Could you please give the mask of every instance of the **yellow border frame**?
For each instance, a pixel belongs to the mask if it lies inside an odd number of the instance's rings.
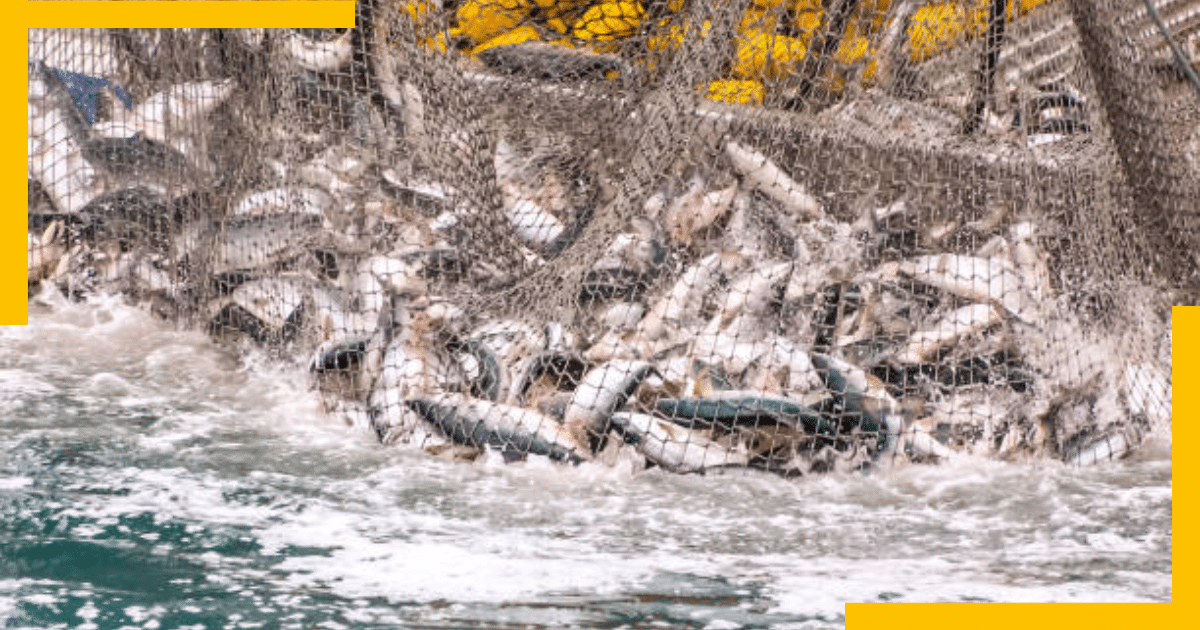
[[[17,77],[27,77],[27,28],[36,27],[350,27],[354,25],[354,2],[344,0],[320,2],[227,2],[199,1],[165,3],[111,0],[80,2],[29,1],[14,5],[24,18],[0,36],[0,67],[8,85],[17,85]],[[1008,630],[1033,627],[1102,629],[1163,628],[1176,618],[1187,619],[1182,605],[1168,604],[947,604],[847,603],[846,626],[858,628],[912,627],[924,630],[996,627]],[[28,229],[18,209],[27,207],[27,203],[15,204],[27,194],[15,179],[16,163],[6,169],[13,174],[8,187],[14,201],[9,212],[2,214],[5,224],[0,226],[0,235],[8,240],[0,250],[0,324],[27,324],[26,286],[19,267],[21,236]],[[1179,334],[1174,335],[1172,383],[1177,382],[1177,372],[1190,373],[1200,369],[1200,307],[1174,307],[1173,323],[1181,324]],[[14,122],[0,138],[8,156],[27,155]],[[6,120],[19,121],[26,106],[15,90],[2,100]],[[1181,396],[1181,409],[1193,409],[1200,392],[1185,386],[1174,391]],[[1176,593],[1174,575],[1176,546],[1172,547],[1172,601]],[[1191,431],[1185,417],[1181,426],[1185,432]],[[1186,537],[1180,557],[1187,557]],[[1186,564],[1180,573],[1186,582]],[[1176,521],[1173,510],[1172,533]]]

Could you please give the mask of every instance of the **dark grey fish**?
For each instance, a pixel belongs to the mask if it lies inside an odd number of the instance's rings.
[[[109,191],[99,195],[79,210],[80,214],[94,218],[94,231],[97,238],[108,238],[117,240],[126,245],[147,245],[163,253],[169,251],[170,240],[176,228],[170,208],[170,201],[160,192],[144,186],[134,186]]]
[[[130,138],[95,137],[81,144],[82,154],[92,164],[103,169],[116,178],[128,180],[149,180],[159,182],[165,185],[198,184],[203,181],[202,176],[184,155],[171,147],[149,139],[140,133]]]
[[[862,433],[879,435],[877,457],[895,452],[902,423],[899,404],[888,394],[882,381],[857,367],[829,356],[813,353],[810,358],[824,384],[833,395],[834,407],[840,407],[842,420],[852,423],[850,429],[857,427]]]
[[[837,434],[837,424],[818,411],[796,401],[763,393],[733,390],[717,392],[708,397],[660,398],[655,405],[656,411],[676,424],[690,428],[701,428],[720,426],[728,429],[738,425],[780,424],[803,429],[807,434]]]
[[[563,461],[575,464],[585,461],[578,446],[572,443],[564,428],[552,419],[535,411],[467,397],[460,394],[442,394],[407,400],[406,404],[456,443],[477,447],[491,447],[500,450],[507,458],[518,458],[527,454],[544,455],[555,461]]]
[[[370,337],[356,336],[323,346],[319,349],[310,362],[309,369],[313,373],[342,372],[357,369],[362,362],[365,355]]]

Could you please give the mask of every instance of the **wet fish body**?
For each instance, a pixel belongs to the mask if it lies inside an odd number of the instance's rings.
[[[640,386],[643,380],[657,371],[651,364],[638,360],[614,359],[589,370],[577,388],[564,416],[564,424],[575,442],[581,444],[597,444],[597,449],[603,446],[597,442],[603,442],[612,414],[622,408]]]
[[[240,217],[232,218],[216,225],[210,224],[206,234],[200,226],[195,226],[185,232],[177,241],[177,251],[207,259],[209,273],[213,275],[243,270],[261,269],[270,265],[299,255],[321,225],[321,218],[310,214],[279,214]],[[203,246],[205,239],[215,244],[210,249]]]
[[[712,468],[734,466],[746,466],[749,462],[748,454],[713,441],[700,431],[688,429],[650,415],[623,411],[612,414],[612,423],[638,451],[649,460],[668,471],[681,474],[700,473]]]
[[[576,464],[584,461],[583,451],[572,442],[562,426],[552,419],[532,410],[472,398],[459,394],[442,394],[419,397],[407,402],[408,406],[454,441],[467,446],[483,447],[490,446],[517,457],[529,454],[544,455],[553,460]]]
[[[715,392],[703,397],[660,398],[655,404],[655,411],[675,423],[687,427],[707,427],[718,426],[729,429],[739,425],[781,424],[800,429],[811,435],[832,435],[838,432],[836,424],[816,410],[790,399],[751,391],[732,390]]]

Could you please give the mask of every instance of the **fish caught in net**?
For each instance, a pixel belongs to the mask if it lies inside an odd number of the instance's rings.
[[[1200,56],[1200,2],[1103,0],[921,2],[905,0],[590,1],[586,0],[363,0],[353,29],[31,29],[29,63],[29,288],[77,297],[117,291],[181,325],[207,330],[220,343],[302,365],[328,411],[392,444],[468,461],[490,450],[511,461],[540,456],[565,464],[627,464],[684,473],[752,467],[790,476],[975,456],[1012,460],[1048,458],[1081,465],[1123,457],[1171,424],[1171,305],[1195,303],[1200,188],[1200,87],[1190,83]]]

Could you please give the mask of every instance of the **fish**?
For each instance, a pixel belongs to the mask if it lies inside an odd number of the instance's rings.
[[[964,336],[980,333],[1002,321],[1000,313],[990,304],[972,304],[950,311],[932,327],[915,332],[894,359],[900,364],[911,365],[926,363],[943,347]]]
[[[307,251],[305,246],[313,240],[314,231],[321,227],[321,218],[311,214],[288,214],[254,215],[229,218],[219,222],[202,222],[189,225],[175,238],[176,258],[198,258],[206,262],[208,274],[215,275],[238,271],[260,269],[275,263],[294,258]]]
[[[996,258],[981,258],[955,254],[939,254],[919,257],[904,261],[884,264],[882,279],[893,277],[898,273],[965,299],[999,305],[1006,312],[1026,323],[1036,321],[1036,303],[1028,293],[1017,269],[1007,261]]]
[[[601,311],[598,317],[598,322],[607,329],[626,330],[633,330],[646,314],[646,308],[641,302],[619,301],[611,304]]]
[[[718,219],[728,212],[732,205],[738,191],[737,181],[723,189],[705,192],[703,181],[698,179],[693,184],[693,188],[673,201],[665,210],[662,221],[666,231],[676,243],[688,243],[694,234],[709,227]]]
[[[1123,427],[1114,427],[1096,434],[1090,434],[1071,445],[1064,452],[1063,459],[1068,465],[1079,466],[1093,465],[1106,461],[1114,461],[1126,457],[1139,445],[1143,442],[1145,435],[1145,428],[1136,422],[1131,422]]]
[[[757,189],[779,204],[789,213],[803,221],[817,219],[824,216],[824,212],[819,202],[806,191],[805,187],[795,181],[763,154],[730,141],[726,146],[726,154],[736,170],[741,173],[748,188]]]
[[[521,406],[536,405],[539,397],[551,392],[575,390],[582,381],[589,365],[581,358],[568,352],[549,351],[525,359],[516,368],[506,400],[510,404]]]
[[[592,447],[590,452],[602,449],[609,427],[609,422],[613,413],[623,408],[648,376],[658,372],[648,361],[615,359],[589,369],[576,389],[564,416],[564,424],[575,443]]]
[[[835,435],[839,429],[829,418],[812,408],[788,398],[755,391],[739,390],[713,391],[703,397],[658,398],[654,406],[655,412],[677,424],[691,428],[703,428],[718,426],[729,429],[739,425],[781,424],[800,429],[811,435]]]
[[[319,189],[313,188],[281,187],[246,194],[233,205],[230,211],[231,216],[249,216],[291,214],[313,215],[324,217],[332,208],[335,203],[329,194]]]
[[[714,333],[718,329],[726,326],[741,314],[754,319],[764,314],[769,305],[781,301],[786,280],[793,271],[793,264],[789,261],[778,262],[756,265],[733,282],[723,300],[719,301],[719,312],[711,321],[709,327],[705,330],[705,334]]]
[[[791,392],[809,392],[821,386],[821,378],[815,369],[808,352],[797,343],[785,337],[777,335],[769,343],[769,352],[759,360],[764,361],[766,369],[782,369],[786,377],[785,388]]]
[[[318,345],[309,361],[308,369],[318,389],[327,396],[336,396],[344,400],[358,400],[366,397],[370,390],[371,382],[365,382],[363,366],[372,335],[361,335],[327,340]],[[363,417],[367,417],[367,408],[363,407]]]
[[[482,325],[470,333],[469,337],[478,340],[494,352],[498,360],[507,365],[513,365],[523,357],[534,355],[547,347],[547,342],[543,331],[522,321],[510,319],[506,320],[495,320]]]
[[[646,356],[655,355],[678,342],[678,337],[685,319],[700,310],[702,301],[712,285],[719,279],[722,260],[721,253],[713,253],[703,258],[682,274],[672,287],[655,302],[628,336],[633,342],[635,349],[625,351],[624,331],[610,330],[585,352],[585,359],[598,363],[614,358],[631,358],[635,355]]]
[[[730,374],[740,374],[752,365],[757,363],[770,349],[770,342],[764,334],[762,322],[756,317],[744,314],[738,316],[726,326],[718,329],[715,325],[711,325],[698,333],[689,344],[691,356],[708,363],[723,366]],[[721,315],[717,315],[713,317],[715,323]]]
[[[907,453],[912,457],[924,459],[935,458],[939,460],[947,460],[955,458],[956,452],[936,439],[933,434],[936,430],[936,424],[928,418],[910,423],[899,436],[897,451]]]
[[[86,127],[69,95],[58,79],[47,68],[31,64],[29,71],[28,163],[29,177],[39,183],[55,207],[62,213],[76,213],[108,188],[104,176],[83,156],[82,142],[89,137]]]
[[[554,206],[563,204],[562,193],[548,188],[543,195],[540,185],[536,190],[528,180],[535,175],[529,173],[523,159],[518,156],[514,147],[506,140],[502,138],[495,143],[494,167],[506,215],[517,237],[525,244],[536,247],[550,247],[566,232],[567,226],[557,217]]]
[[[880,380],[857,367],[828,355],[813,353],[809,357],[828,389],[834,396],[835,404],[840,404],[844,418],[856,424],[858,429],[866,433],[878,433],[880,443],[877,460],[893,455],[897,445],[897,437],[902,427],[901,406],[888,392]]]
[[[181,137],[202,133],[203,129],[200,123],[228,99],[233,92],[236,83],[231,79],[179,83],[152,95],[131,109],[115,108],[111,120],[97,123],[93,128],[95,136],[110,138],[131,138],[130,130],[142,134],[148,139],[172,147],[190,157],[189,144],[180,145],[178,141]]]
[[[282,50],[287,57],[304,69],[316,72],[330,72],[338,70],[348,65],[353,57],[353,29],[348,29],[334,39],[327,41],[316,41],[290,30],[285,30],[282,35],[283,43]]]
[[[680,474],[700,473],[716,467],[745,466],[749,465],[749,454],[743,449],[736,449],[713,441],[701,431],[689,429],[647,414],[620,411],[613,414],[611,420],[614,427],[647,459],[667,471]]]
[[[387,4],[374,8],[367,31],[368,35],[369,56],[372,60],[372,75],[376,82],[380,93],[391,108],[400,113],[409,147],[415,152],[420,152],[424,147],[425,132],[423,100],[420,93],[412,83],[402,80],[401,76],[407,68],[402,67],[402,63],[407,62],[417,50],[403,37],[394,42],[394,26],[398,21],[398,8]]]
[[[456,443],[480,448],[489,447],[499,449],[507,458],[518,459],[530,454],[542,455],[554,460],[579,465],[591,456],[587,449],[575,443],[562,425],[536,411],[489,401],[483,401],[455,393],[442,393],[417,397],[406,402],[407,406],[436,427]]]
[[[129,248],[140,244],[160,253],[168,253],[170,246],[170,240],[176,223],[170,200],[163,189],[149,186],[137,185],[124,185],[111,189],[94,198],[77,213],[91,219],[92,237],[99,240],[114,240]]]
[[[1021,222],[1010,227],[1010,234],[1012,241],[1011,256],[1026,289],[1035,302],[1052,299],[1052,289],[1047,254],[1032,241],[1037,227],[1031,222]]]
[[[501,396],[507,392],[506,368],[495,354],[481,339],[469,339],[453,347],[457,352],[459,364],[468,380],[471,396],[494,402],[501,402]]]
[[[417,397],[435,393],[439,390],[430,374],[421,345],[407,331],[392,340],[387,346],[383,357],[382,368],[372,387],[368,402],[368,411],[372,426],[381,441],[404,441],[416,431],[420,419],[406,403]]]
[[[585,274],[580,292],[580,299],[585,303],[595,300],[624,299],[638,299],[649,287],[666,256],[657,225],[652,221],[639,217],[630,221],[633,231],[619,234]]]
[[[65,240],[66,230],[64,223],[60,220],[56,220],[49,223],[39,236],[32,232],[28,233],[28,283],[32,285],[50,277],[53,270],[67,251]]]
[[[353,271],[340,274],[339,280],[342,290],[355,297],[354,304],[358,312],[369,321],[373,321],[387,304],[390,295],[420,296],[428,293],[428,288],[421,275],[421,267],[420,262],[380,255],[363,258]]]
[[[260,278],[241,285],[230,294],[229,302],[237,306],[256,319],[269,334],[263,339],[257,339],[262,343],[276,336],[285,341],[294,337],[305,318],[304,309],[310,294],[305,283],[294,278],[284,277]]]
[[[149,139],[137,129],[130,129],[128,137],[90,137],[82,142],[82,154],[89,163],[105,172],[110,179],[128,185],[154,186],[172,194],[203,187],[208,183],[207,175],[196,168],[189,158],[174,147]]]
[[[428,439],[420,430],[424,426],[411,408],[406,405],[413,397],[444,392],[457,392],[467,386],[467,380],[454,353],[438,335],[437,328],[445,314],[431,307],[429,299],[425,295],[415,296],[391,292],[389,306],[380,315],[376,332],[368,346],[367,367],[369,372],[377,371],[368,400],[368,408],[376,431],[383,443],[410,442],[415,438]]]
[[[377,328],[379,319],[384,311],[383,305],[378,305],[375,310],[365,309],[353,302],[350,296],[328,285],[318,285],[309,288],[313,309],[314,327],[318,338],[324,340],[349,336],[369,335]]]

